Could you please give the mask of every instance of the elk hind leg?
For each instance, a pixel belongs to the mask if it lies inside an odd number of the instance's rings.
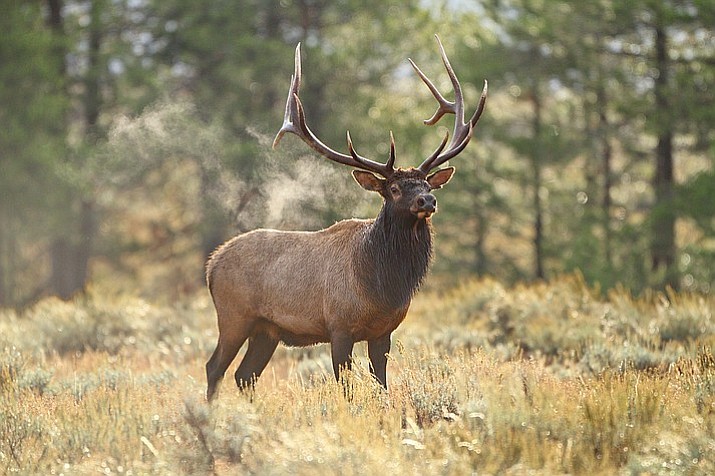
[[[219,339],[215,350],[206,365],[207,385],[207,400],[211,401],[214,397],[219,384],[223,378],[226,371],[236,356],[239,350],[245,341],[249,336],[249,330],[245,328],[235,328],[219,330]]]
[[[345,369],[349,370],[351,368],[352,360],[352,352],[354,344],[354,340],[350,337],[345,335],[337,335],[331,337],[331,352],[333,368],[336,380],[340,382],[340,372]]]
[[[252,388],[270,360],[278,344],[278,340],[271,337],[265,333],[258,333],[250,338],[247,351],[235,374],[235,379],[239,389]]]

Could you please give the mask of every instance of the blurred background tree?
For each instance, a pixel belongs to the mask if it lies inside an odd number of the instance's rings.
[[[63,160],[66,152],[64,118],[69,105],[62,73],[62,61],[57,56],[59,47],[54,44],[53,31],[43,18],[43,9],[36,3],[11,1],[4,9],[0,24],[4,33],[0,46],[0,123],[0,167],[0,304],[14,304],[39,295],[40,289],[47,287],[47,264],[43,256],[48,243],[46,230],[55,229],[58,225],[52,212],[57,202],[62,200],[62,191],[54,187],[56,161]]]
[[[8,1],[1,20],[5,34],[0,42],[0,165],[0,306],[24,306],[47,294],[69,298],[92,285],[171,298],[201,287],[203,260],[217,244],[236,233],[260,226],[317,229],[349,215],[374,216],[380,201],[361,193],[345,170],[314,157],[299,141],[285,140],[278,152],[270,152],[271,137],[280,125],[296,43],[303,44],[304,76],[303,97],[311,127],[331,146],[342,149],[348,128],[362,154],[384,160],[389,148],[389,130],[395,134],[400,166],[415,165],[433,150],[450,124],[422,128],[421,121],[433,113],[433,100],[405,60],[411,56],[445,93],[451,93],[432,34],[441,36],[464,87],[468,105],[475,106],[484,78],[490,81],[489,105],[471,146],[454,162],[460,172],[440,196],[441,212],[436,216],[438,256],[430,283],[450,285],[469,275],[493,275],[505,281],[545,279],[578,269],[589,282],[608,288],[620,283],[637,291],[655,285],[710,292],[715,276],[715,131],[715,5],[708,1],[640,0],[636,2],[555,0],[497,0],[442,2],[283,0],[193,2],[185,0],[111,2],[107,0]]]

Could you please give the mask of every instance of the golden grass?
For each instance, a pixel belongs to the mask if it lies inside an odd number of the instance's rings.
[[[71,303],[48,300],[23,313],[0,311],[0,471],[4,474],[204,474],[615,474],[715,474],[715,359],[712,354],[714,298],[673,293],[635,298],[620,290],[601,296],[572,276],[552,283],[506,288],[490,280],[470,282],[445,294],[425,292],[417,298],[406,322],[397,330],[388,369],[391,392],[382,392],[366,371],[364,344],[357,347],[358,366],[347,379],[348,394],[331,378],[327,346],[304,349],[279,349],[251,396],[237,393],[230,370],[214,405],[205,404],[203,366],[214,347],[216,331],[212,309],[206,296],[172,306],[152,305],[135,298],[101,299],[98,295]]]

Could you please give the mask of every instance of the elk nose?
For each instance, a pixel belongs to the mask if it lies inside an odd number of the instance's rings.
[[[435,195],[429,194],[423,194],[417,197],[416,204],[419,211],[422,211],[432,213],[436,210],[437,201]]]

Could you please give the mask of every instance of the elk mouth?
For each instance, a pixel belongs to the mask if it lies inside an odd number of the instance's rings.
[[[436,209],[430,210],[426,210],[412,209],[411,211],[413,214],[415,216],[420,220],[426,219],[431,217],[435,212],[436,214]]]

